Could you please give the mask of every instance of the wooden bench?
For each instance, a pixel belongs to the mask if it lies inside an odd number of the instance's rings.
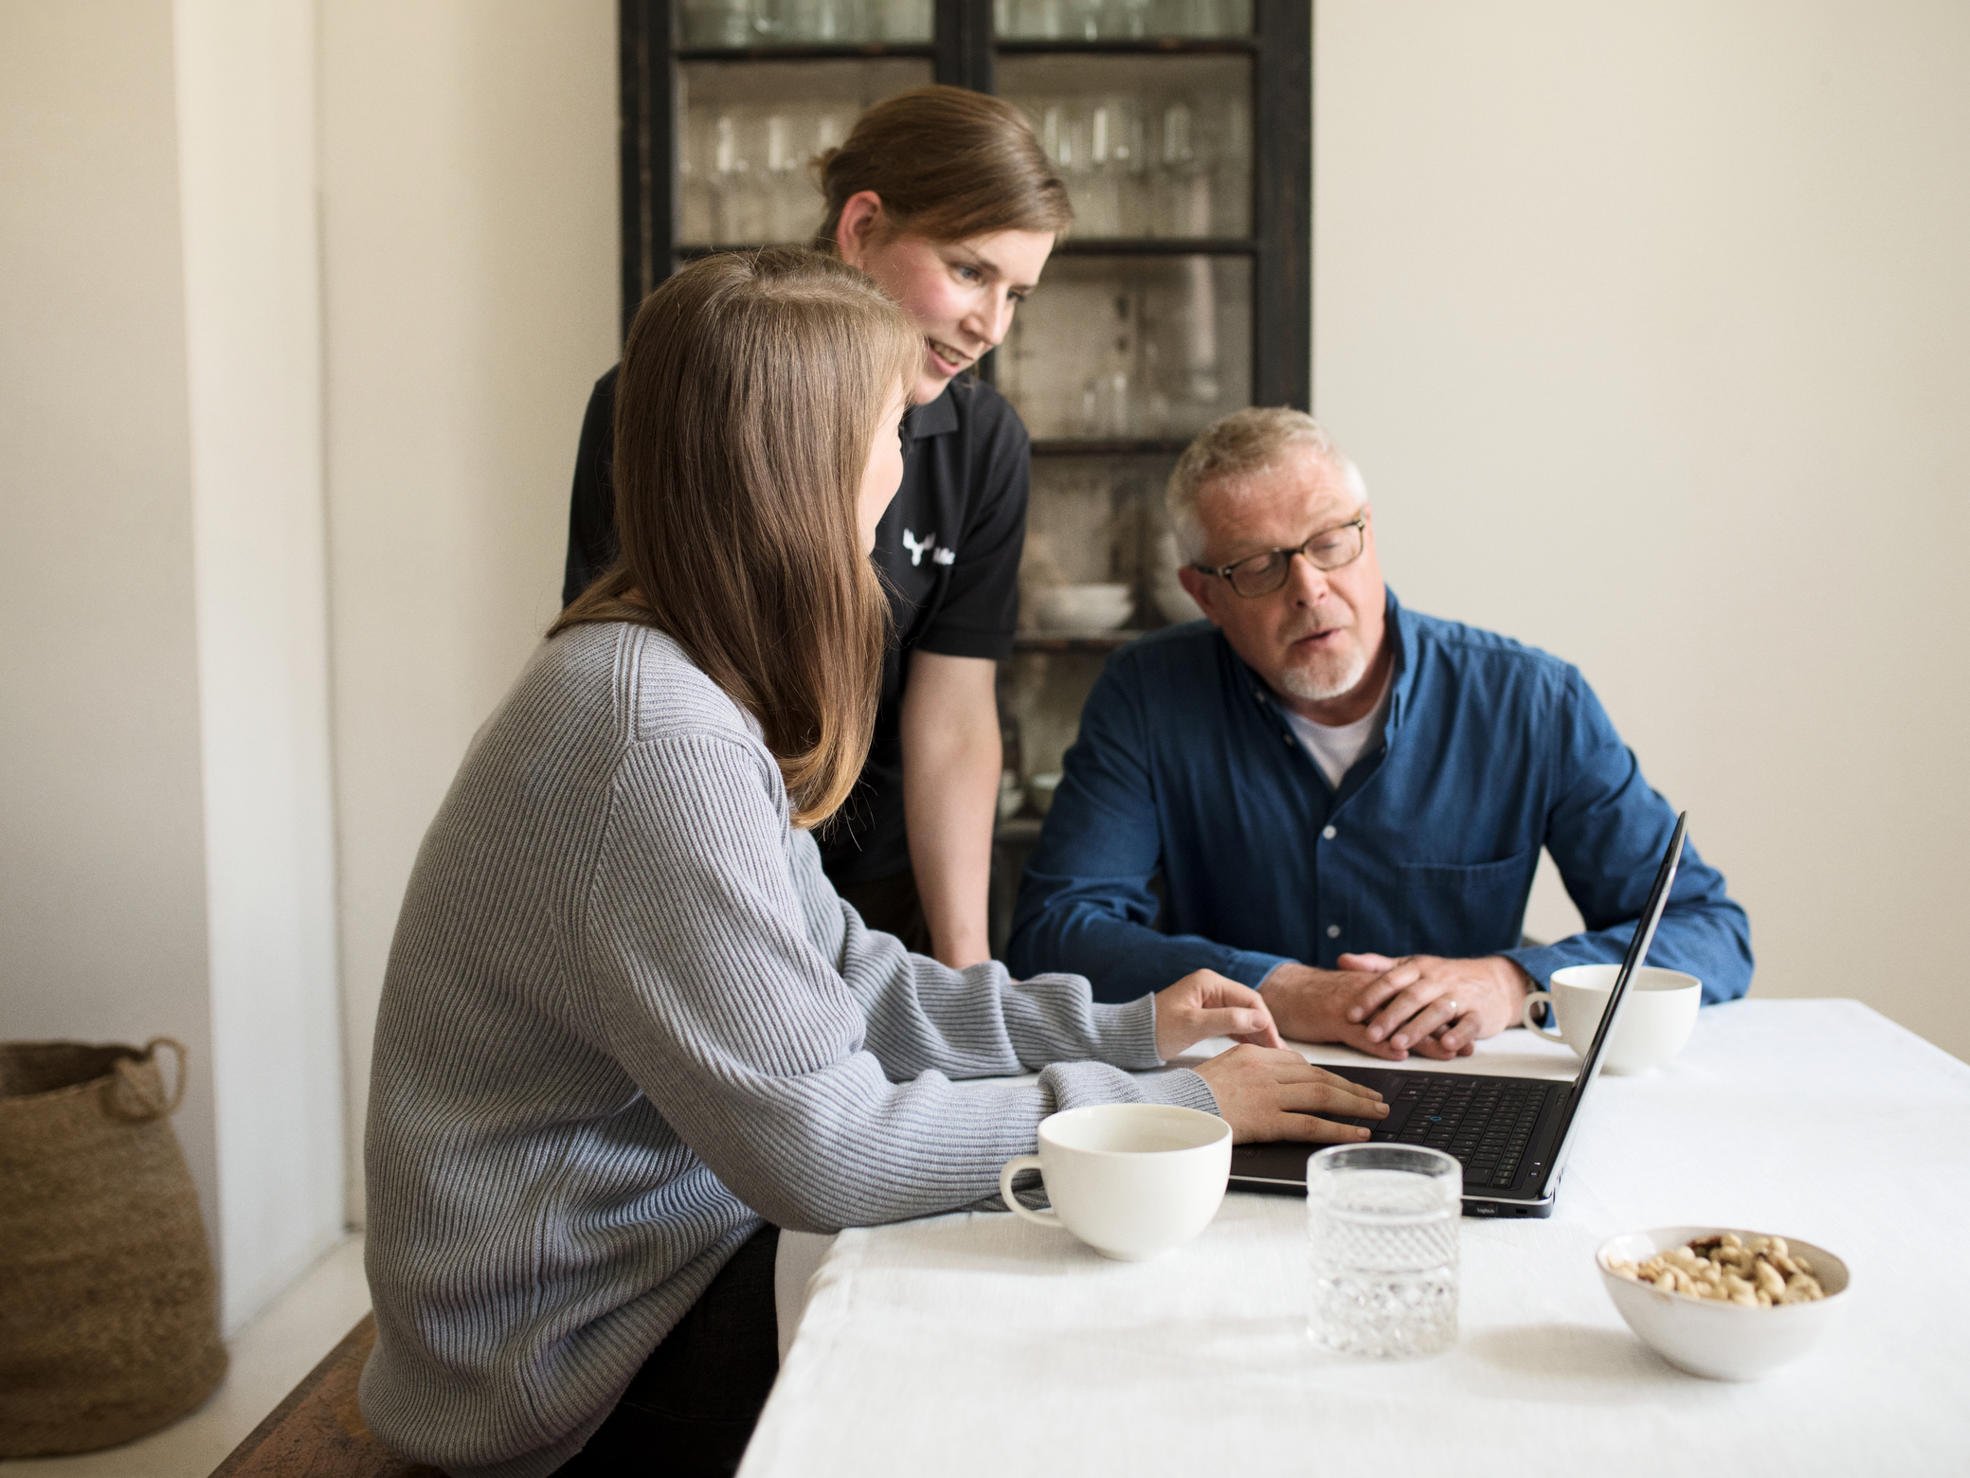
[[[377,1335],[373,1315],[366,1315],[214,1471],[210,1478],[444,1478],[439,1469],[405,1461],[388,1451],[365,1427],[357,1402],[357,1381]]]

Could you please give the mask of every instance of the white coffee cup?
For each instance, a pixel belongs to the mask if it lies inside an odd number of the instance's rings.
[[[1000,1194],[1015,1214],[1046,1227],[1064,1227],[1101,1255],[1120,1260],[1143,1260],[1192,1240],[1212,1220],[1227,1190],[1232,1138],[1229,1124],[1217,1116],[1188,1108],[1151,1104],[1112,1104],[1075,1108],[1050,1115],[1038,1126],[1038,1155],[1022,1155],[1007,1163],[1000,1176]],[[1037,1212],[1022,1205],[1011,1190],[1014,1176],[1034,1168],[1040,1172],[1053,1209]]]
[[[1684,1046],[1696,1021],[1702,988],[1696,976],[1655,966],[1637,968],[1602,1064],[1607,1071],[1620,1074],[1644,1073],[1670,1060]],[[1549,990],[1531,992],[1523,1003],[1522,1020],[1527,1027],[1550,1040],[1562,1041],[1579,1055],[1587,1053],[1621,968],[1613,964],[1589,964],[1564,967],[1552,973]],[[1542,1026],[1533,1021],[1536,1007],[1549,1005],[1549,1022]]]

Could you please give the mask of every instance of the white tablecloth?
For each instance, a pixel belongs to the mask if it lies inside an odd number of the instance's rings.
[[[1601,1079],[1550,1220],[1462,1222],[1461,1336],[1454,1351],[1426,1360],[1375,1364],[1323,1354],[1305,1340],[1304,1203],[1235,1192],[1199,1241],[1148,1264],[1109,1263],[1061,1234],[1000,1214],[968,1213],[855,1231],[809,1245],[822,1254],[778,1382],[742,1469],[742,1478],[1045,1472],[1076,1475],[1207,1474],[1232,1464],[1257,1471],[1404,1474],[1437,1465],[1464,1475],[1545,1473],[1970,1474],[1970,1272],[1961,1231],[1970,1219],[1970,1068],[1856,1002],[1765,1000],[1704,1009],[1691,1044],[1674,1063],[1645,1077]],[[1733,1225],[1800,1236],[1841,1254],[1854,1280],[1838,1323],[1808,1356],[1759,1382],[1740,1385],[1694,1379],[1662,1363],[1619,1322],[1592,1261],[1598,1242],[1619,1231],[1684,1222]],[[1486,1070],[1565,1072],[1571,1055],[1510,1032],[1470,1062]]]

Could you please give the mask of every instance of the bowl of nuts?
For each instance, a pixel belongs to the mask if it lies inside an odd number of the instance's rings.
[[[1672,1365],[1694,1374],[1720,1380],[1754,1380],[1806,1353],[1835,1316],[1849,1283],[1847,1266],[1834,1254],[1807,1242],[1743,1230],[1674,1226],[1612,1237],[1599,1248],[1596,1261],[1616,1309],[1636,1335]]]

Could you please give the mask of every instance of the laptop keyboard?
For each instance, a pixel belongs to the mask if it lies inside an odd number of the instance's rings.
[[[1466,1187],[1505,1188],[1513,1182],[1551,1089],[1550,1084],[1459,1075],[1417,1074],[1414,1082],[1390,1083],[1382,1089],[1391,1114],[1372,1134],[1376,1140],[1422,1145],[1446,1151],[1463,1164]]]

